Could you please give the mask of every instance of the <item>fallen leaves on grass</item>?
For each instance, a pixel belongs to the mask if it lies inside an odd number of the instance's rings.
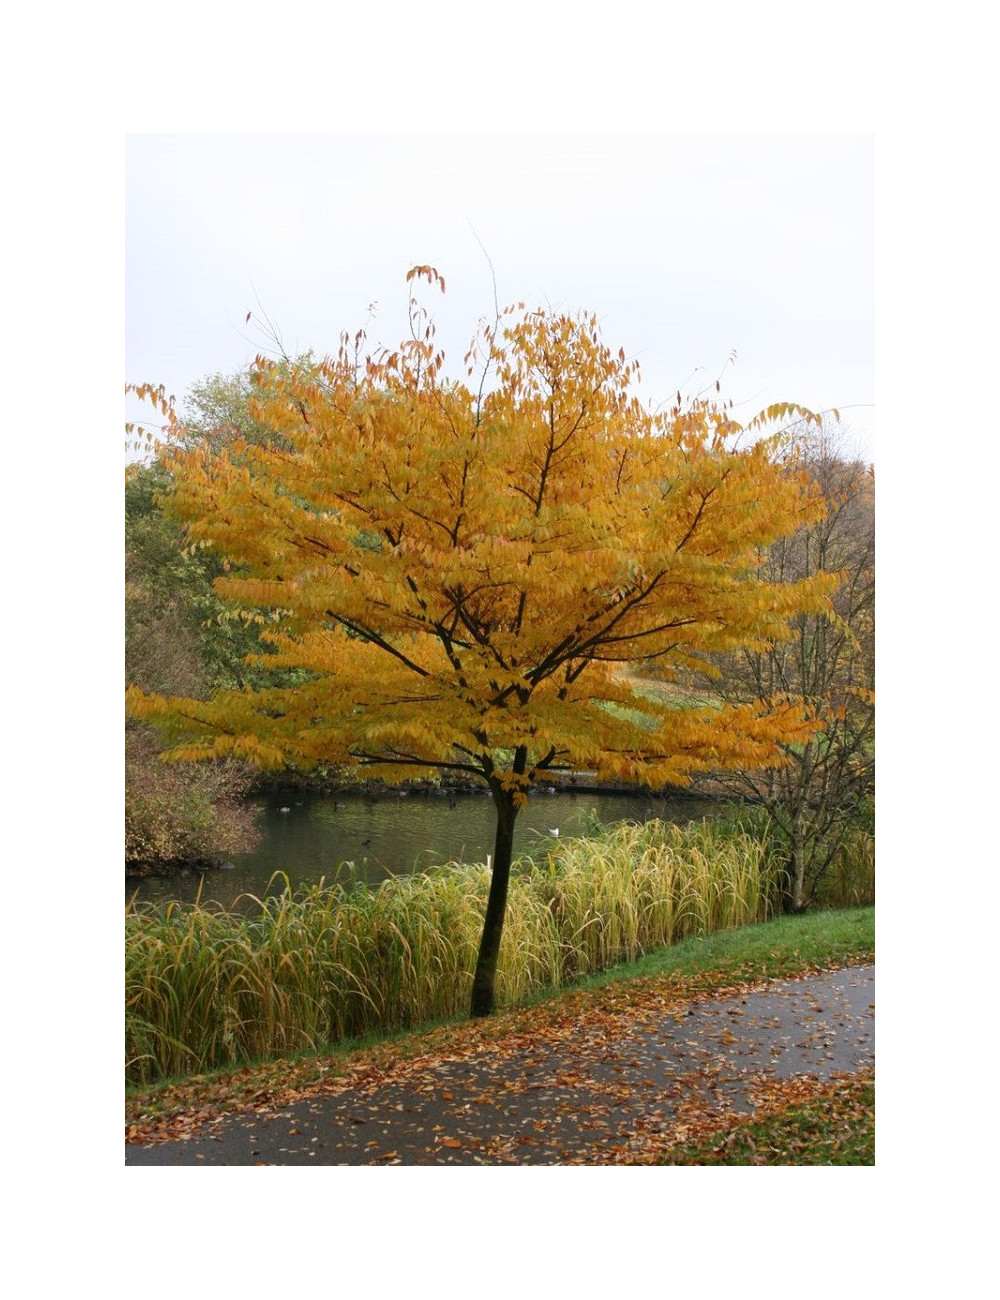
[[[665,1134],[639,1157],[626,1163],[664,1165],[874,1165],[874,1069],[851,1074],[840,1074],[827,1081],[801,1075],[788,1080],[758,1080],[750,1087],[756,1107],[752,1117],[732,1117],[723,1124],[717,1114],[705,1113]]]

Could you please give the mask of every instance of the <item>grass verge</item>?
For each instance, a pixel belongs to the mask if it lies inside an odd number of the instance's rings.
[[[732,1124],[661,1152],[654,1152],[632,1163],[663,1165],[752,1165],[785,1166],[814,1165],[875,1165],[875,1083],[873,1070],[846,1077],[809,1089],[814,1095],[790,1104],[780,1088],[762,1107],[767,1113],[755,1120]]]

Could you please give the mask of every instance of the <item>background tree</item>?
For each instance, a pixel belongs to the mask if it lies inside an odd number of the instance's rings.
[[[164,468],[155,464],[134,467],[126,480],[126,542],[125,593],[126,684],[152,691],[207,695],[212,685],[236,683],[230,668],[250,647],[236,644],[240,626],[227,621],[212,635],[211,618],[222,605],[212,590],[211,556],[186,552],[181,526],[165,517],[155,502],[169,481]],[[150,727],[130,717],[125,724],[125,846],[127,871],[138,874],[170,863],[210,861],[219,854],[251,849],[256,837],[252,815],[241,803],[253,774],[249,767],[231,762],[184,769],[158,762],[158,740]]]
[[[787,905],[795,912],[805,908],[849,832],[871,820],[874,794],[874,661],[875,527],[873,471],[860,462],[837,455],[837,430],[824,430],[799,441],[794,460],[796,474],[804,466],[826,503],[826,514],[770,545],[760,575],[776,582],[799,581],[826,570],[843,577],[828,609],[797,614],[792,621],[792,639],[763,648],[746,647],[718,659],[721,676],[715,688],[728,703],[762,702],[773,697],[797,700],[824,728],[806,742],[784,743],[787,763],[780,768],[738,770],[722,776],[728,789],[766,807],[776,845],[787,866]]]
[[[206,696],[214,689],[259,685],[270,680],[264,669],[248,663],[248,656],[262,652],[258,625],[233,613],[216,595],[212,585],[224,568],[216,552],[188,548],[182,525],[162,512],[161,500],[170,487],[170,472],[157,450],[155,438],[143,439],[132,427],[133,446],[150,458],[128,466],[125,485],[126,574],[125,579],[126,684],[152,691]],[[249,765],[231,762],[181,769],[158,763],[156,736],[149,727],[129,718],[125,742],[126,802],[126,867],[131,873],[163,868],[169,864],[210,861],[220,854],[250,850],[257,837],[252,815],[241,803],[254,775]],[[211,375],[191,386],[183,405],[185,437],[221,447],[241,438],[254,442],[273,440],[274,434],[251,417],[249,370]],[[158,388],[140,386],[172,428],[173,405]]]
[[[262,618],[233,608],[216,594],[214,583],[227,569],[227,564],[215,550],[188,547],[183,527],[161,507],[172,487],[170,471],[160,459],[149,464],[132,467],[125,484],[126,579],[126,672],[128,680],[151,690],[177,693],[195,690],[186,680],[196,680],[198,693],[206,694],[216,689],[251,687],[277,682],[290,685],[302,676],[288,670],[272,671],[260,658],[266,647],[260,636]]]
[[[183,436],[189,444],[206,441],[216,450],[232,446],[237,440],[252,445],[287,446],[279,432],[255,417],[252,410],[254,393],[252,368],[246,367],[231,374],[214,373],[193,384],[186,395],[179,427],[183,429]],[[293,359],[283,354],[276,367],[306,372],[315,367],[312,353],[308,351]],[[280,340],[273,337],[274,344],[280,349]]]
[[[776,463],[772,442],[752,442],[723,409],[703,400],[653,414],[631,394],[637,366],[602,343],[595,319],[512,308],[479,331],[466,358],[469,384],[446,378],[430,320],[411,299],[411,337],[394,352],[367,357],[344,336],[338,358],[305,367],[257,363],[253,412],[280,440],[177,449],[166,458],[173,480],[168,505],[194,545],[210,547],[235,568],[214,583],[219,596],[263,618],[269,664],[307,673],[299,686],[219,691],[209,701],[130,692],[134,714],[155,720],[178,760],[233,756],[267,767],[326,762],[357,774],[376,767],[387,780],[404,780],[418,772],[457,772],[486,782],[498,817],[491,882],[470,1004],[474,1016],[492,1011],[517,812],[540,774],[575,769],[657,786],[686,783],[694,770],[779,761],[779,742],[806,741],[813,732],[802,710],[787,702],[679,709],[635,692],[618,668],[643,657],[680,667],[745,644],[760,647],[787,634],[788,618],[826,608],[832,583],[822,575],[795,582],[760,575],[761,557],[775,540],[817,517],[823,505],[807,479]],[[810,413],[782,405],[752,423],[755,434],[768,419]],[[410,272],[444,288],[438,273],[424,266]]]

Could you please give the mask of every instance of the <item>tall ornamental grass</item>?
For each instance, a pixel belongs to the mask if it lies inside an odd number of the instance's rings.
[[[843,836],[835,851],[828,870],[817,884],[813,900],[815,906],[823,908],[845,908],[875,904],[875,838],[873,832],[860,828],[855,828]]]
[[[250,916],[205,905],[129,904],[126,914],[126,1079],[137,1082],[322,1048],[349,1037],[394,1030],[466,1012],[488,889],[488,867],[450,865],[391,879],[372,891],[360,884],[316,885],[257,901]],[[689,936],[766,920],[774,890],[763,845],[743,833],[713,829],[711,822],[682,828],[654,821],[641,826],[625,824],[588,838],[561,842],[540,861],[522,860],[512,877],[498,973],[498,1003],[503,1006]]]

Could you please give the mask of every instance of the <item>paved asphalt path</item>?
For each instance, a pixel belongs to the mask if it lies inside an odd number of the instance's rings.
[[[334,1080],[322,1091],[280,1109],[230,1114],[209,1122],[191,1138],[146,1145],[126,1144],[126,1165],[540,1165],[616,1163],[677,1123],[691,1105],[751,1112],[754,1082],[806,1075],[821,1078],[874,1066],[874,966],[850,968],[793,981],[777,981],[760,990],[695,1001],[664,1016],[644,1016],[637,1022],[614,1020],[604,1029],[592,1016],[540,1041],[527,1034],[474,1054],[400,1063],[353,1087]]]

